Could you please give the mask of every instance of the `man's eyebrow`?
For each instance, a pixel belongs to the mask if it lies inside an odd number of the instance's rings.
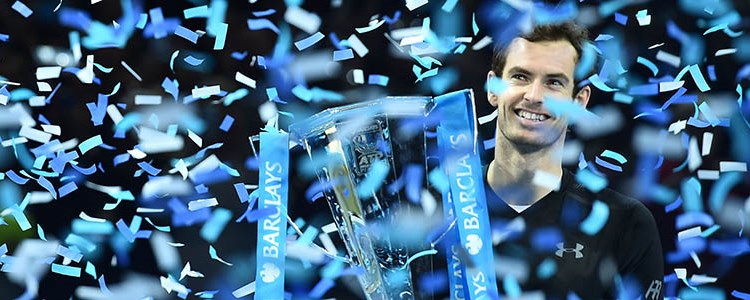
[[[563,73],[553,73],[551,74],[547,74],[546,78],[554,78],[559,79],[563,81],[567,84],[571,80]]]
[[[507,73],[518,73],[527,74],[531,74],[533,73],[521,67],[515,66],[507,70]]]

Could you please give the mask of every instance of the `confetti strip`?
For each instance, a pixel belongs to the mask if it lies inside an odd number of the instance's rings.
[[[185,19],[200,18],[207,18],[210,14],[209,7],[206,5],[201,5],[203,6],[199,6],[183,10],[183,14]]]
[[[324,38],[324,37],[323,33],[317,32],[302,40],[298,41],[294,43],[295,47],[300,51],[304,50],[310,47],[318,42]]]
[[[216,260],[228,266],[231,266],[234,265],[228,262],[227,262],[218,256],[217,252],[213,246],[211,245],[209,245],[209,254],[211,258],[212,259]]]
[[[53,263],[51,267],[52,272],[67,276],[74,277],[80,277],[80,275],[81,269],[77,267],[73,267],[61,265],[59,264]]]
[[[256,81],[250,78],[238,71],[238,72],[235,73],[235,80],[248,86],[254,89],[256,88]]]
[[[307,33],[312,34],[316,33],[321,25],[322,21],[320,17],[316,14],[307,11],[303,9],[298,6],[291,6],[286,9],[284,16],[284,20],[288,23],[296,27],[301,29]],[[300,51],[303,49],[299,49]],[[322,40],[322,33],[321,38]]]
[[[135,78],[140,82],[142,80],[141,76],[136,73],[125,61],[121,61],[121,65]]]
[[[20,14],[25,18],[27,18],[34,13],[33,12],[28,6],[26,6],[23,2],[16,0],[13,4],[11,8]]]

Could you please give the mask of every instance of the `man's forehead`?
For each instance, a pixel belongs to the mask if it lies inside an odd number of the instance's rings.
[[[520,37],[515,37],[510,43],[508,47],[508,54],[516,52],[524,52],[533,49],[537,49],[547,47],[552,47],[557,48],[557,52],[561,50],[569,53],[575,55],[577,55],[576,51],[572,44],[568,41],[563,39],[547,41],[539,41],[533,42]],[[557,56],[564,53],[556,52]]]
[[[577,53],[571,43],[566,40],[546,41],[532,42],[522,38],[516,38],[511,41],[507,51],[507,62],[505,65],[505,70],[514,67],[515,63],[520,63],[525,64],[533,62],[545,64],[548,68],[554,66],[567,73],[568,68],[574,68],[577,61]],[[550,59],[550,56],[554,56],[554,59]]]

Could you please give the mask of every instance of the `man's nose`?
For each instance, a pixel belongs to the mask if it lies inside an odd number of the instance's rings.
[[[535,81],[533,82],[527,86],[527,88],[526,92],[524,96],[524,100],[530,101],[533,102],[543,102],[544,96],[544,87],[542,82]]]

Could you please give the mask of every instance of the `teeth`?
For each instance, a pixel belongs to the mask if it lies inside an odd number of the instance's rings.
[[[536,114],[521,110],[521,111],[517,114],[523,118],[536,121],[543,121],[547,119],[548,119],[548,117],[543,115]]]

